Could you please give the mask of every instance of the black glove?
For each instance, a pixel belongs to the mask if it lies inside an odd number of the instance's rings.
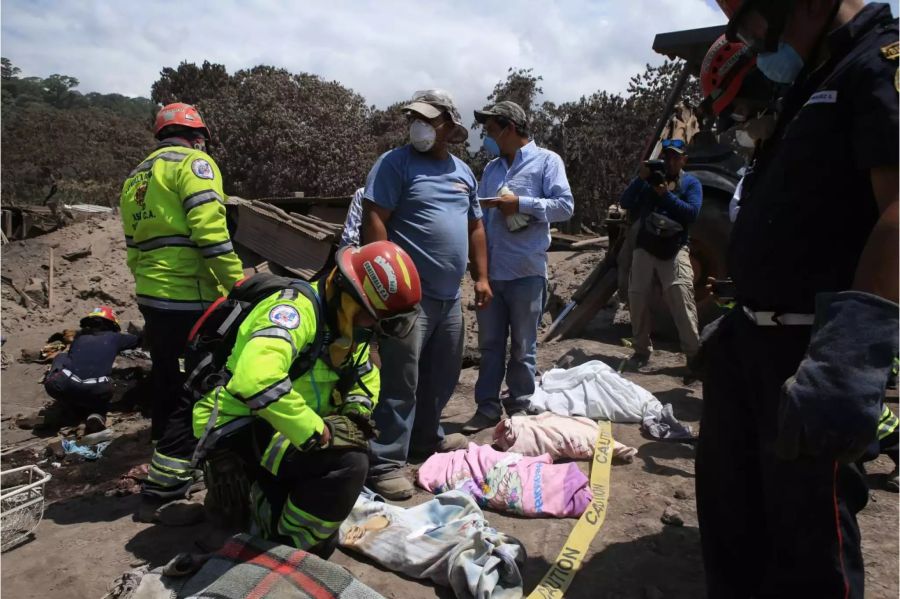
[[[779,429],[775,450],[781,459],[794,459],[802,454],[828,457],[846,463],[856,461],[875,438],[886,385],[898,346],[898,304],[864,292],[847,291],[833,294],[819,294],[816,298],[816,318],[809,348],[796,373],[783,384],[779,412]]]
[[[329,428],[330,437],[326,445],[321,446],[321,449],[357,449],[368,450],[368,439],[363,432],[355,422],[346,416],[338,415],[330,415],[323,418],[324,424]]]

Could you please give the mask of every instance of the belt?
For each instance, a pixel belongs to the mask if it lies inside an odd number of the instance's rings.
[[[109,377],[104,376],[95,378],[82,379],[73,373],[69,370],[64,368],[62,371],[66,376],[75,382],[85,384],[93,384],[106,383],[110,381]]]
[[[746,317],[757,326],[812,326],[814,322],[814,314],[790,313],[784,313],[769,311],[755,311],[751,310],[745,306],[742,306],[742,310]]]

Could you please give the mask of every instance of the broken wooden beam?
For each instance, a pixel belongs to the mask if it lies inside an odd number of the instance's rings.
[[[571,243],[570,248],[573,249],[578,249],[582,248],[595,246],[599,247],[608,246],[609,240],[609,236],[594,237],[596,238],[585,239]]]

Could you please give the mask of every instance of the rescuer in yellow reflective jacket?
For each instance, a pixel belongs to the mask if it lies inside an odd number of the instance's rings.
[[[219,381],[193,405],[193,431],[174,437],[175,422],[157,448],[143,492],[146,500],[160,504],[183,496],[190,483],[191,459],[225,448],[240,454],[253,481],[250,491],[252,512],[259,535],[326,556],[333,550],[336,530],[350,511],[363,486],[368,468],[368,441],[376,434],[370,418],[380,390],[379,372],[369,361],[368,341],[372,335],[406,337],[415,323],[422,288],[412,259],[393,242],[381,241],[358,248],[344,247],[336,255],[337,266],[327,278],[314,284],[308,295],[291,286],[258,299],[239,326]],[[234,294],[247,286],[241,281]]]
[[[127,263],[135,278],[137,301],[146,323],[145,333],[153,360],[152,374],[153,392],[152,439],[157,442],[161,438],[183,382],[177,362],[191,328],[206,306],[225,294],[242,275],[242,265],[233,248],[226,222],[222,177],[217,165],[205,151],[209,133],[197,110],[190,105],[177,103],[164,106],[157,115],[154,132],[159,143],[152,153],[131,172],[121,189],[120,208],[127,248]]]

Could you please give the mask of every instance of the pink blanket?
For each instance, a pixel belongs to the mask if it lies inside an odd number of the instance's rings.
[[[516,453],[497,451],[490,447],[469,443],[468,449],[432,455],[418,470],[418,483],[425,489],[436,494],[457,489],[472,495],[481,506],[527,516],[579,517],[592,499],[588,479],[574,463],[554,465],[550,456],[546,454],[535,457],[526,457]]]
[[[545,453],[555,460],[560,458],[589,459],[593,456],[593,452],[598,433],[598,424],[589,418],[558,415],[550,412],[546,412],[535,416],[518,416],[504,419],[496,426],[493,436],[493,444],[501,450],[520,453],[526,456],[537,456]],[[613,457],[630,464],[637,450],[614,440]]]

